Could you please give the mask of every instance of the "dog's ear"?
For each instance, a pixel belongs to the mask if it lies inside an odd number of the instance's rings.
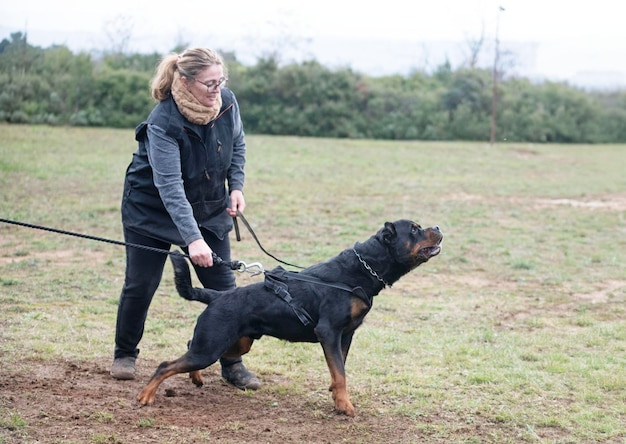
[[[386,243],[390,243],[393,237],[394,238],[397,234],[397,232],[395,226],[392,222],[386,222],[383,227],[381,231],[381,235],[384,242]]]

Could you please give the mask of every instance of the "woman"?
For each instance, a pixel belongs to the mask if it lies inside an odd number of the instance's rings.
[[[225,87],[227,79],[223,60],[215,51],[203,48],[191,48],[180,54],[170,54],[161,61],[151,84],[152,96],[159,101],[146,120],[135,129],[138,147],[126,172],[122,205],[122,220],[126,242],[166,250],[173,244],[181,246],[190,257],[200,282],[207,288],[226,290],[235,287],[234,272],[226,266],[213,267],[213,252],[225,261],[230,261],[230,242],[228,234],[233,228],[232,217],[246,208],[243,193],[246,143],[237,100],[233,92]],[[136,358],[149,306],[160,282],[167,254],[128,246],[126,250],[126,275],[118,306],[114,358],[110,374],[117,379],[134,379]],[[223,379],[242,389],[258,389],[260,381],[244,367],[238,347],[234,345],[220,360]]]

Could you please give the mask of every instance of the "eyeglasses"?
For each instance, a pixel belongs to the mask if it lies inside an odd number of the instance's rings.
[[[207,88],[208,92],[216,91],[219,88],[221,88],[225,86],[228,80],[228,78],[223,77],[216,81],[202,82],[196,79],[193,79],[197,82],[203,85]]]

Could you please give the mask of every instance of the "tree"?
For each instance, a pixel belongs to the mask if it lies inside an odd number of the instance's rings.
[[[134,26],[134,21],[130,16],[118,15],[104,24],[104,32],[109,41],[110,47],[110,53],[116,55],[120,56],[124,54],[128,51],[128,47],[131,40]]]
[[[28,44],[27,39],[27,35],[20,32],[11,33],[10,40],[4,39],[0,44],[0,69],[4,72],[12,76],[25,76],[30,73],[40,60],[43,55],[43,51],[39,48],[34,47]]]
[[[468,53],[467,59],[465,63],[469,69],[474,69],[478,68],[479,61],[480,55],[483,49],[485,40],[484,29],[484,24],[483,24],[480,35],[476,38],[472,39],[468,39],[465,43],[467,47]]]
[[[499,29],[500,13],[506,10],[501,6],[499,6],[496,23],[495,44],[495,51],[492,76],[492,80],[493,84],[492,89],[491,114],[490,129],[490,144],[493,146],[495,142],[496,135],[497,115],[498,91],[498,84],[502,74],[499,70],[500,66]]]
[[[259,59],[254,66],[246,66],[238,62],[235,54],[225,51],[223,55],[229,67],[230,87],[237,93],[246,131],[250,133],[407,140],[484,140],[490,126],[490,105],[493,98],[493,71],[470,66],[454,70],[448,60],[431,72],[416,71],[407,76],[369,77],[349,69],[330,70],[314,59],[282,65],[273,57]],[[148,88],[161,54],[106,54],[98,56],[82,52],[74,55],[66,46],[56,45],[43,49],[30,45],[25,34],[15,33],[0,42],[0,122],[55,124],[133,128],[147,116],[154,105]],[[626,94],[622,91],[599,93],[587,92],[559,82],[534,83],[524,78],[504,77],[507,52],[501,52],[497,72],[498,135],[506,140],[539,143],[626,143]]]

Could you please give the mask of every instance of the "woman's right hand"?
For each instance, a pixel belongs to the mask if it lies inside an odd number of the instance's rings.
[[[201,267],[209,267],[213,266],[213,260],[212,251],[204,239],[199,239],[189,243],[188,250],[191,261],[195,264]]]

